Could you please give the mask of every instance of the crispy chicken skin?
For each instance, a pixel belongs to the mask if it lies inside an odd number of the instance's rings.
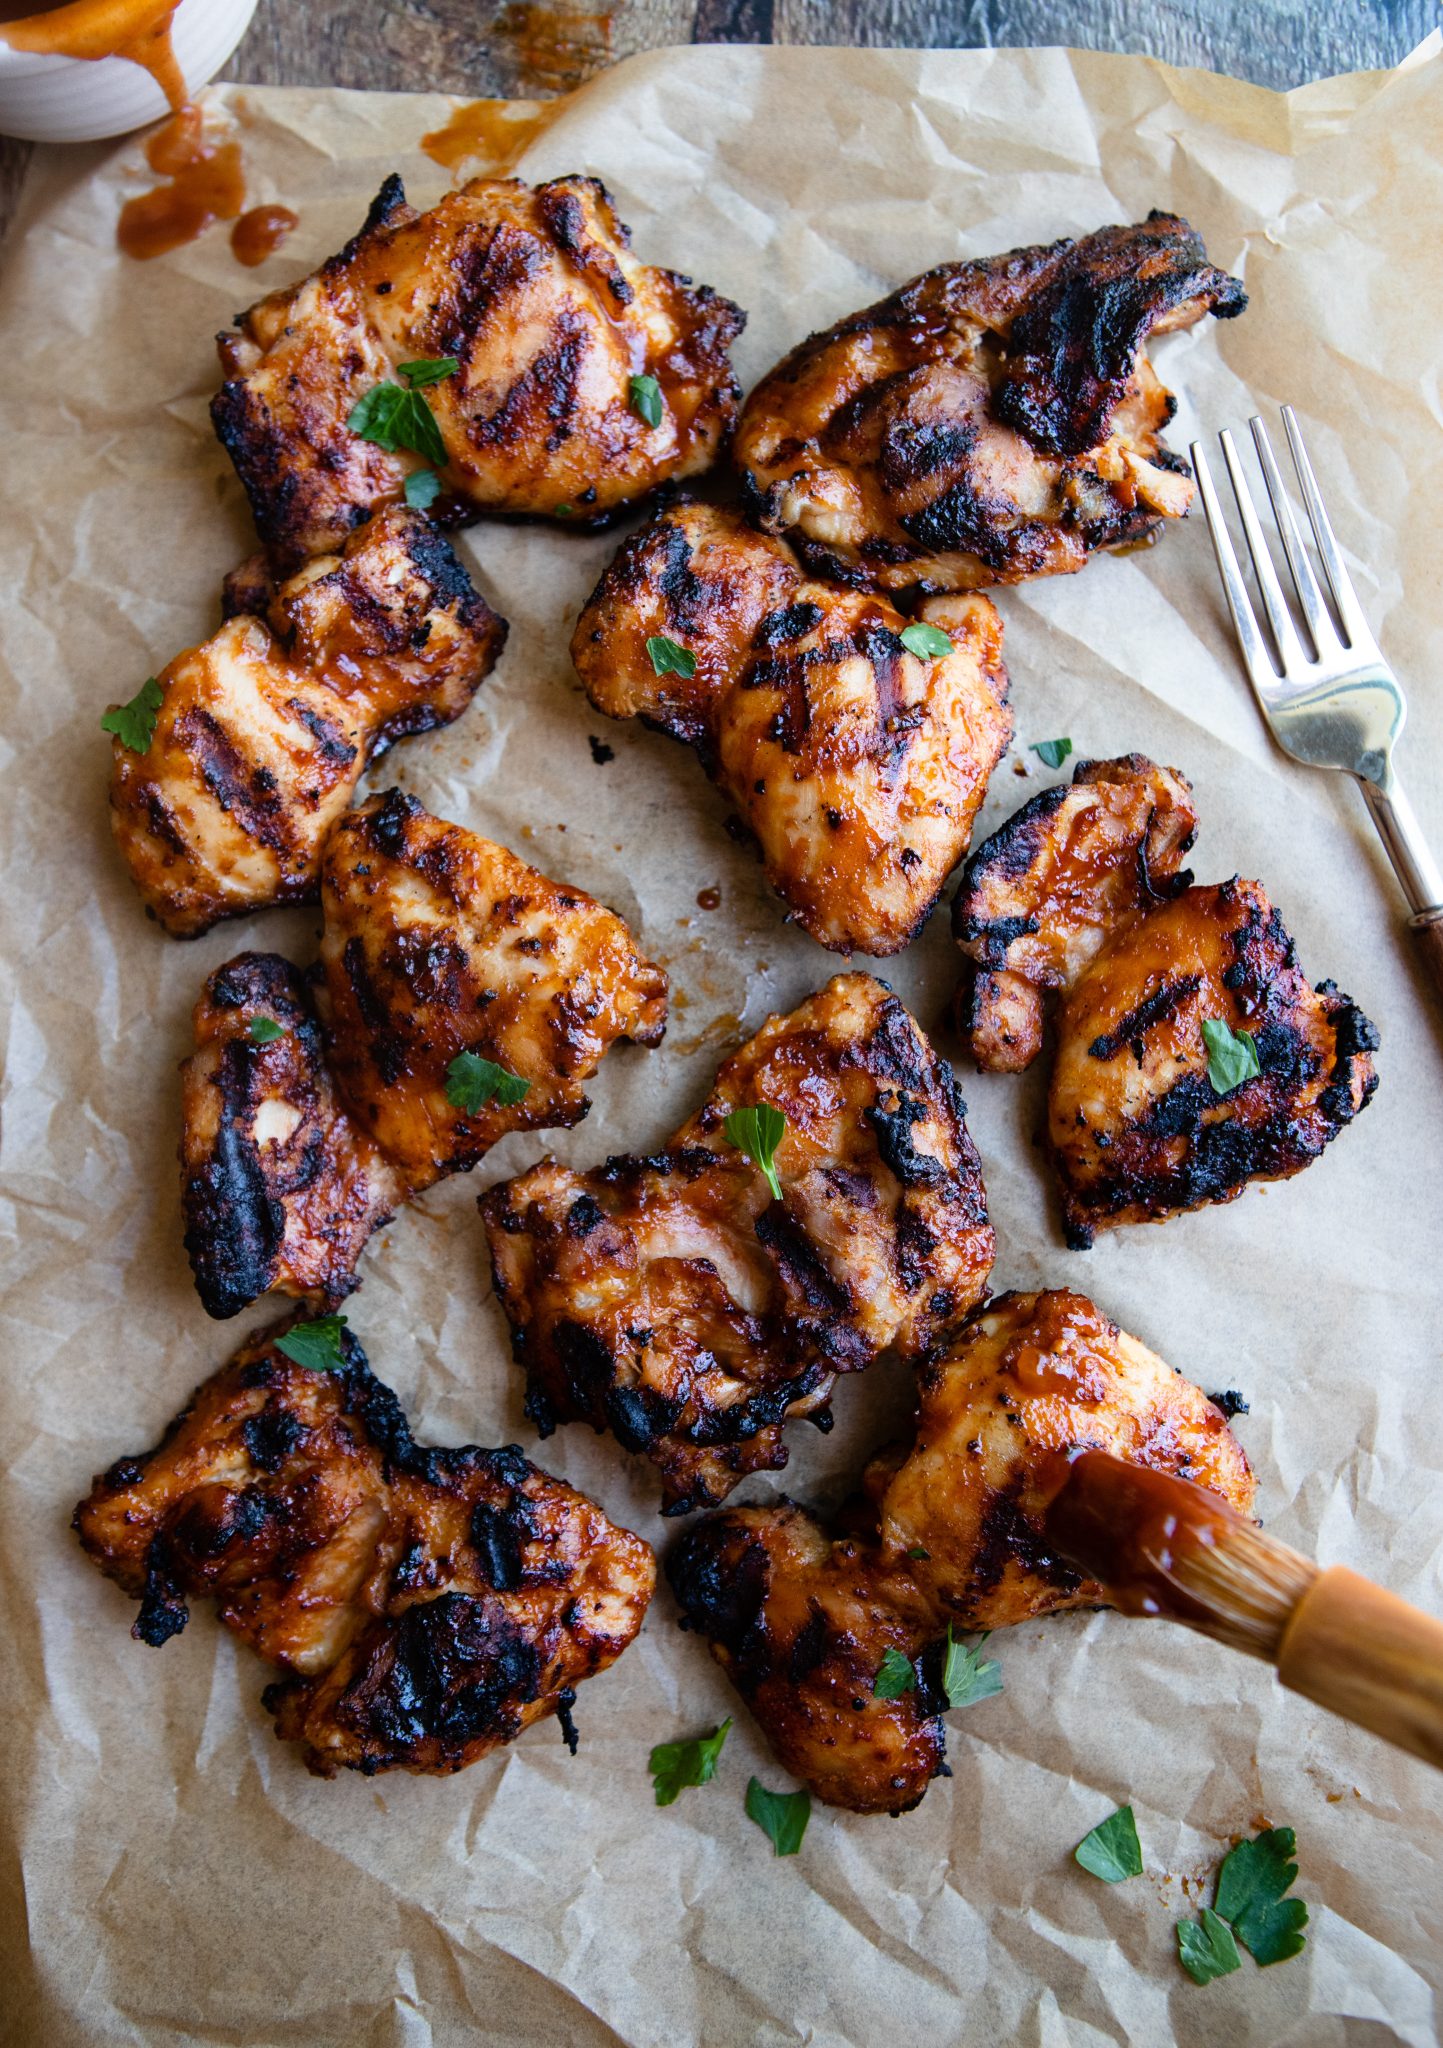
[[[972,594],[931,599],[918,616],[949,634],[955,651],[938,659],[913,655],[899,637],[909,623],[887,600],[808,579],[785,544],[754,533],[734,512],[691,502],[674,506],[627,541],[583,611],[572,642],[573,658],[595,708],[615,718],[635,716],[691,745],[759,843],[769,879],[804,930],[834,952],[889,956],[915,938],[966,846],[991,773],[1013,735],[1000,618],[988,599]],[[646,642],[666,636],[696,656],[693,677],[657,676]]]
[[[828,1428],[834,1375],[864,1369],[889,1346],[916,1357],[961,1320],[983,1295],[995,1251],[980,1170],[953,1077],[901,1004],[870,975],[840,975],[791,1014],[775,1016],[719,1070],[712,1096],[654,1157],[617,1157],[586,1173],[548,1161],[481,1197],[497,1289],[528,1384],[528,1412],[544,1436],[558,1421],[586,1420],[654,1460],[663,1475],[665,1513],[676,1515],[722,1499],[745,1473],[785,1465],[784,1423],[804,1416]],[[762,1174],[723,1134],[731,1111],[763,1102],[783,1111],[787,1127],[775,1161],[784,1197],[774,1201]]]
[[[372,1376],[358,1341],[342,1331],[343,1368],[317,1372],[296,1364],[275,1347],[284,1325],[248,1345],[199,1390],[153,1452],[120,1460],[97,1480],[73,1517],[83,1547],[99,1568],[142,1604],[131,1634],[156,1647],[186,1626],[188,1597],[214,1595],[222,1622],[286,1674],[264,1694],[281,1738],[300,1743],[309,1770],[330,1777],[338,1768],[446,1773],[465,1767],[552,1712],[574,1748],[570,1711],[576,1685],[612,1664],[638,1632],[654,1586],[655,1562],[645,1542],[612,1524],[592,1501],[531,1465],[518,1449],[427,1449],[416,1443],[393,1393]]]
[[[350,431],[346,420],[361,397],[410,362],[455,358],[459,370],[423,388],[446,450],[437,516],[456,521],[484,512],[565,517],[569,524],[601,523],[665,480],[708,468],[734,419],[738,394],[727,353],[746,316],[706,286],[636,261],[609,194],[596,179],[568,175],[533,188],[516,179],[477,179],[420,215],[407,203],[399,177],[386,179],[358,236],[310,277],[259,302],[218,340],[225,381],[212,406],[212,420],[246,490],[262,540],[287,564],[336,546],[365,514],[400,497],[407,474],[425,458],[386,450]],[[655,378],[663,409],[652,428],[632,404],[631,379]]]
[[[110,818],[115,838],[148,907],[173,936],[196,937],[219,919],[275,904],[314,899],[325,838],[351,799],[367,763],[398,738],[450,723],[464,711],[501,652],[508,629],[475,590],[448,542],[420,514],[393,507],[352,532],[340,554],[319,557],[276,590],[256,563],[245,564],[226,583],[227,620],[207,642],[176,657],[158,678],[164,696],[150,747],[141,755],[114,739]]]
[[[753,513],[765,531],[790,537],[809,568],[831,579],[879,589],[957,590],[1080,569],[1093,551],[1137,541],[1188,509],[1193,489],[1186,464],[1160,440],[1175,407],[1143,350],[1148,336],[1191,325],[1208,312],[1227,319],[1243,311],[1247,297],[1235,280],[1209,265],[1200,239],[1183,219],[1154,212],[1146,222],[980,260],[942,265],[800,345],[755,388],[744,406],[734,442]]]
[[[197,1051],[182,1069],[182,1200],[187,1247],[203,1304],[211,1315],[226,1318],[271,1288],[334,1305],[353,1289],[363,1244],[403,1202],[447,1173],[470,1170],[510,1130],[573,1126],[590,1107],[582,1087],[618,1037],[653,1046],[665,1031],[667,976],[639,953],[624,922],[581,891],[553,882],[497,844],[430,816],[416,801],[393,790],[348,813],[331,836],[324,861],[322,962],[309,981],[276,955],[242,955],[210,977],[195,1013]],[[491,1101],[468,1115],[446,1098],[447,1068],[463,1052],[473,1053],[531,1084],[520,1102]],[[250,1034],[260,1018],[281,1026],[284,1036],[258,1045]]]
[[[826,1802],[856,1811],[899,1813],[917,1805],[932,1777],[944,1773],[943,1631],[991,1630],[1071,1607],[1106,1604],[1105,1592],[1047,1551],[1042,1519],[1078,1450],[1096,1449],[1203,1484],[1247,1514],[1255,1491],[1247,1461],[1219,1408],[1077,1292],[1056,1290],[996,1298],[920,1367],[915,1443],[874,1460],[845,1534],[836,1535],[794,1504],[727,1509],[692,1526],[670,1553],[666,1570],[689,1625],[704,1634],[785,1766]],[[888,1648],[913,1659],[916,1687],[891,1700],[875,1696],[875,1678]]]
[[[1059,1179],[1067,1242],[1086,1249],[1098,1229],[1234,1199],[1251,1180],[1284,1178],[1303,1170],[1366,1104],[1375,1088],[1376,1029],[1330,981],[1311,989],[1297,965],[1294,944],[1259,883],[1243,880],[1198,887],[1180,864],[1196,825],[1190,787],[1177,772],[1134,754],[1111,762],[1081,762],[1071,789],[1057,787],[1033,799],[970,857],[954,906],[954,927],[974,978],[959,1007],[979,1067],[1010,1072],[1027,1066],[1040,1048],[1044,994],[1061,992],[1048,1109],[1048,1149]],[[1223,1096],[1212,1088],[1203,1024],[1213,1020],[1251,1035],[1262,1071]]]

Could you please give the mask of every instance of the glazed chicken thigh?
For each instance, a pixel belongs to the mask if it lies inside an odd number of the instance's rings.
[[[989,1631],[1070,1607],[1105,1605],[1104,1588],[1084,1580],[1046,1547],[1044,1516],[1078,1451],[1095,1449],[1203,1484],[1244,1514],[1252,1509],[1254,1486],[1245,1456],[1216,1405],[1080,1294],[1053,1291],[999,1296],[920,1367],[914,1444],[874,1460],[844,1532],[835,1532],[794,1504],[726,1509],[693,1526],[672,1549],[666,1568],[688,1624],[706,1637],[784,1766],[827,1802],[861,1812],[906,1812],[945,1769],[944,1631]],[[911,1684],[889,1699],[875,1690],[888,1651],[912,1664]]]
[[[187,1249],[207,1312],[225,1318],[271,1288],[335,1304],[354,1287],[356,1262],[367,1239],[406,1200],[448,1173],[471,1170],[508,1131],[574,1125],[589,1109],[583,1086],[617,1038],[654,1046],[665,1031],[667,977],[638,952],[624,921],[580,891],[552,881],[497,844],[430,816],[416,801],[392,790],[349,812],[333,834],[324,861],[322,958],[311,987],[289,963],[273,955],[242,955],[210,977],[196,1010],[197,1051],[183,1068],[182,1199]],[[453,1101],[449,1070],[464,1056],[478,1065],[477,1100]]]
[[[572,643],[573,659],[595,707],[613,718],[635,716],[696,747],[700,760],[758,840],[769,878],[802,928],[830,950],[885,957],[915,938],[967,844],[991,772],[1012,737],[1000,618],[986,597],[972,594],[930,600],[918,617],[948,637],[952,649],[937,656],[911,653],[901,638],[910,623],[885,600],[805,578],[787,546],[755,533],[732,511],[683,502],[628,539],[581,614]],[[658,672],[651,650],[660,637],[693,659],[694,673]]]
[[[1331,981],[1311,989],[1298,966],[1293,943],[1260,883],[1240,879],[1199,887],[1179,864],[1196,822],[1188,783],[1177,773],[1132,754],[1114,762],[1079,762],[1071,789],[1055,788],[1033,799],[970,857],[954,905],[954,929],[973,970],[959,1008],[979,1067],[1008,1072],[1027,1066],[1041,1047],[1043,996],[1060,993],[1047,1122],[1048,1150],[1059,1179],[1068,1243],[1086,1249],[1099,1229],[1234,1199],[1251,1180],[1288,1178],[1308,1165],[1372,1097],[1377,1030]],[[1210,1038],[1223,1033],[1258,1070],[1220,1090],[1214,1084]]]
[[[656,1156],[615,1158],[584,1174],[549,1160],[481,1197],[497,1289],[528,1384],[528,1412],[545,1436],[557,1421],[588,1420],[660,1466],[668,1515],[722,1499],[744,1474],[785,1464],[784,1424],[801,1416],[828,1427],[834,1375],[866,1368],[889,1346],[916,1357],[961,1320],[982,1296],[995,1252],[980,1170],[952,1075],[900,1003],[870,975],[841,975],[789,1015],[775,1016],[721,1068],[709,1100]],[[785,1130],[775,1161],[782,1198],[723,1130],[730,1113],[764,1103],[785,1114]]]
[[[1148,336],[1191,325],[1206,313],[1233,318],[1247,305],[1239,283],[1209,264],[1200,239],[1183,219],[1153,212],[1144,223],[935,269],[795,348],[748,396],[734,443],[753,515],[764,531],[790,538],[807,566],[819,575],[867,588],[957,590],[1080,569],[1093,551],[1138,541],[1187,510],[1194,491],[1186,463],[1161,443],[1175,406],[1144,352]]]
[[[609,194],[597,180],[570,175],[532,188],[515,179],[477,179],[418,215],[395,176],[386,179],[358,236],[310,277],[259,302],[218,340],[226,381],[211,406],[214,425],[246,489],[261,538],[286,564],[336,546],[366,513],[400,498],[407,476],[429,457],[365,438],[349,424],[357,405],[379,386],[392,385],[429,410],[439,442],[437,517],[458,521],[485,512],[556,517],[581,526],[605,520],[664,481],[708,468],[734,418],[738,394],[727,353],[745,318],[731,302],[679,275],[637,262]]]
[[[219,919],[275,904],[314,899],[325,838],[350,802],[366,765],[399,737],[451,723],[464,711],[501,652],[508,628],[474,589],[448,542],[418,513],[391,508],[351,533],[339,555],[320,556],[275,590],[262,564],[248,563],[227,582],[227,621],[207,642],[176,657],[158,677],[162,698],[153,736],[143,753],[114,738],[110,817],[115,838],[147,906],[173,936],[196,937]]]
[[[592,1501],[532,1466],[516,1447],[429,1449],[416,1443],[393,1393],[373,1377],[357,1339],[341,1331],[342,1364],[333,1371],[302,1367],[278,1347],[285,1325],[246,1346],[196,1394],[154,1451],[115,1463],[76,1510],[74,1523],[87,1555],[141,1605],[132,1635],[157,1647],[186,1626],[188,1597],[214,1596],[222,1622],[285,1674],[263,1696],[281,1738],[299,1743],[309,1769],[449,1773],[468,1765],[553,1712],[574,1749],[574,1688],[615,1661],[638,1632],[654,1586],[655,1562],[646,1543],[612,1524]]]

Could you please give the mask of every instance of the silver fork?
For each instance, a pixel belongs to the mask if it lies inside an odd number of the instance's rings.
[[[1282,418],[1315,545],[1337,618],[1330,613],[1294,520],[1263,423],[1256,415],[1249,423],[1297,599],[1314,651],[1309,655],[1290,613],[1230,432],[1219,435],[1272,640],[1270,647],[1259,625],[1224,519],[1204,449],[1195,441],[1189,450],[1244,666],[1262,713],[1282,751],[1305,765],[1346,771],[1356,778],[1398,879],[1435,989],[1443,998],[1443,879],[1396,773],[1392,751],[1406,719],[1406,702],[1401,688],[1373,638],[1343,561],[1291,406],[1282,407]]]

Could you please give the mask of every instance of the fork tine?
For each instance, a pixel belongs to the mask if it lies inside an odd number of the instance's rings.
[[[1295,673],[1309,665],[1286,605],[1246,479],[1243,474],[1231,433],[1226,429],[1219,436],[1242,522],[1253,566],[1284,674]]]
[[[1254,415],[1249,424],[1270,500],[1298,598],[1319,658],[1341,652],[1342,643],[1324,603],[1320,589],[1300,537],[1262,419]]]
[[[1191,463],[1199,486],[1204,512],[1241,653],[1255,691],[1262,696],[1278,679],[1257,624],[1247,590],[1222,513],[1208,461],[1201,443],[1193,442],[1190,448]]]
[[[1373,638],[1336,541],[1291,405],[1281,407],[1285,429],[1316,543],[1343,627],[1353,648],[1367,649],[1373,647]]]

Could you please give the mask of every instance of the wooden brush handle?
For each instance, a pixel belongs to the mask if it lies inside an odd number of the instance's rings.
[[[1292,1613],[1280,1643],[1276,1667],[1282,1684],[1443,1770],[1443,1623],[1345,1568],[1335,1567],[1322,1571]]]

